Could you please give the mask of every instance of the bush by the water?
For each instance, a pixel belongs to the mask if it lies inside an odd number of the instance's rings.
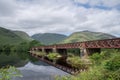
[[[55,63],[56,61],[56,60],[60,58],[62,56],[58,53],[49,53],[47,56],[49,59],[54,61]]]
[[[86,66],[85,65],[82,61],[79,56],[75,56],[73,57],[68,57],[67,59],[67,63],[73,67],[73,68],[82,69]]]
[[[42,57],[43,56],[47,55],[46,54],[45,52],[35,51],[32,53]]]
[[[13,77],[22,77],[22,76],[19,70],[18,70],[14,67],[12,66],[8,66],[10,67],[2,68],[0,70],[0,80],[12,80]]]

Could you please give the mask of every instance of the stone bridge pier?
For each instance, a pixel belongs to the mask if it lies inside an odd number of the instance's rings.
[[[101,49],[99,48],[80,48],[80,52],[82,52],[80,54],[81,58],[86,58],[91,55],[95,53],[100,53],[101,51]]]

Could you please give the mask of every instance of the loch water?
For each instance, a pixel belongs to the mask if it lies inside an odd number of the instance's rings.
[[[39,60],[40,61],[36,60],[34,62],[34,57],[30,56],[29,53],[19,52],[20,53],[16,52],[18,53],[11,52],[13,53],[5,52],[0,52],[0,66],[3,67],[7,65],[12,65],[17,67],[17,68],[21,73],[23,77],[14,77],[13,80],[56,80],[54,79],[56,76],[60,76],[69,75],[69,74],[55,67],[43,62]]]
[[[28,62],[25,66],[17,68],[19,69],[17,70],[21,70],[20,71],[23,76],[24,77],[18,77],[12,79],[14,80],[55,80],[55,77],[58,76],[62,76],[69,75],[69,74],[65,72],[50,65],[46,63],[39,61],[38,61],[34,63],[30,62]]]

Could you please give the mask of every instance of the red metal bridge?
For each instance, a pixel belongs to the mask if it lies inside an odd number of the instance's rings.
[[[111,39],[97,40],[91,41],[77,42],[73,43],[59,44],[54,45],[40,46],[31,48],[31,50],[35,50],[46,51],[48,50],[48,53],[51,49],[53,52],[57,52],[58,51],[59,53],[59,50],[64,51],[67,49],[74,48],[72,49],[77,48],[79,48],[83,54],[87,54],[86,53],[88,54],[99,51],[101,48],[120,48],[120,38],[113,38],[115,39]]]

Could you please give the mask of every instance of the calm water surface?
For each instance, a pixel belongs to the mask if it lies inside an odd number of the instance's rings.
[[[23,77],[19,78],[15,78],[12,80],[54,80],[55,75],[56,76],[60,76],[69,75],[69,74],[61,70],[54,67],[43,62],[39,61],[40,62],[33,63],[29,62],[23,67],[18,68],[21,72],[23,76]]]

